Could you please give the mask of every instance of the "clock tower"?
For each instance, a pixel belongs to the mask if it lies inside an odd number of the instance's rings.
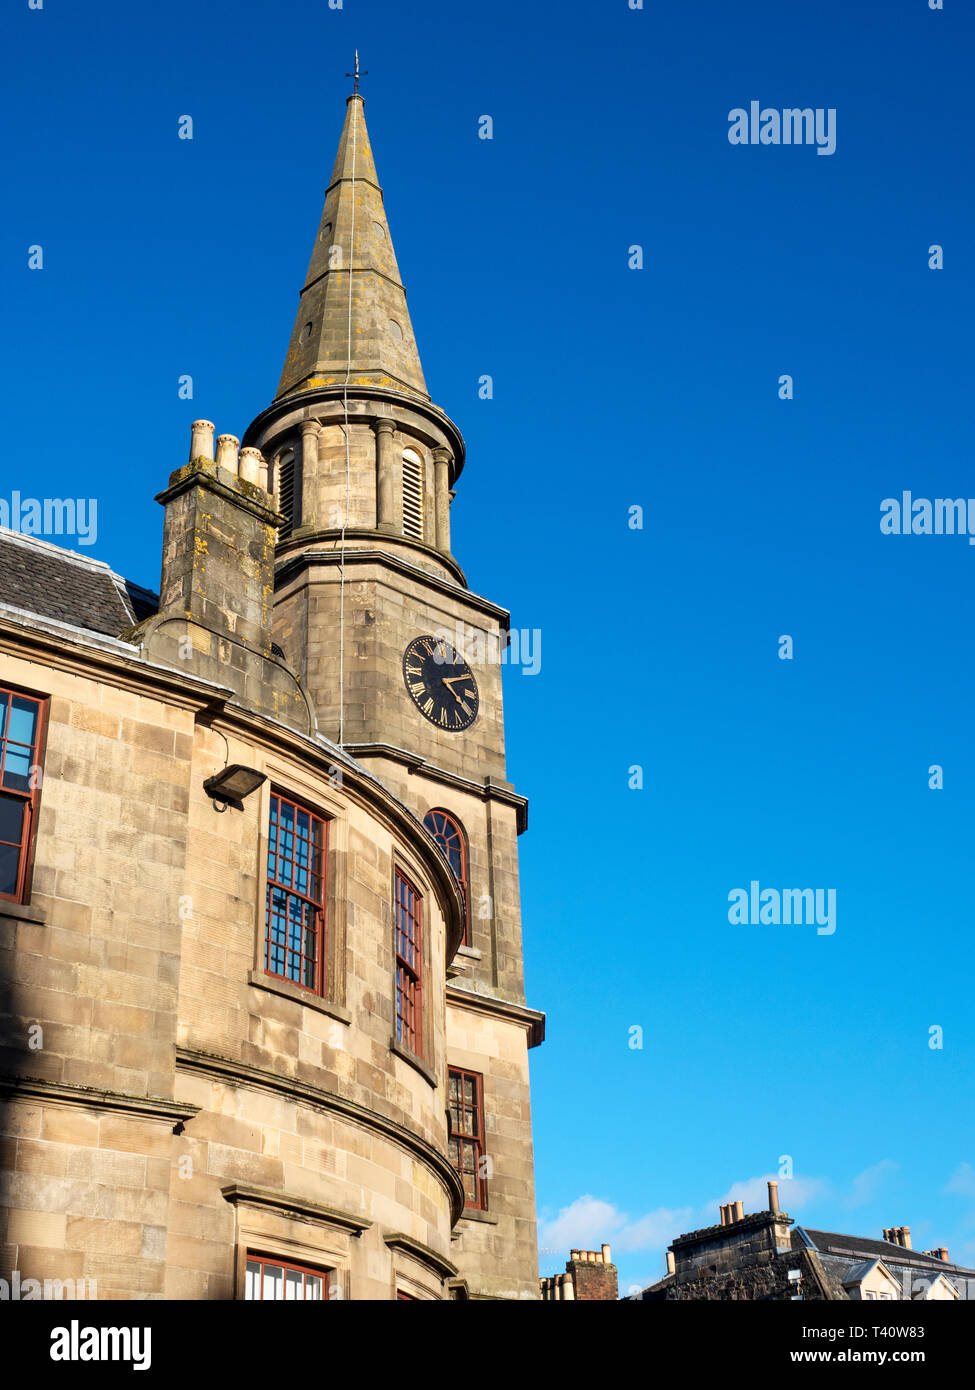
[[[439,987],[445,991],[447,1057],[432,1081],[442,1088],[452,1156],[464,1180],[468,1203],[453,1232],[458,1296],[536,1298],[538,1291],[528,1052],[543,1037],[544,1017],[525,1003],[516,838],[527,824],[527,804],[506,778],[500,661],[510,620],[504,608],[472,592],[450,545],[450,510],[466,459],[463,436],[427,391],[366,126],[362,96],[351,97],[276,396],[250,426],[241,442],[265,454],[277,509],[287,519],[277,535],[274,636],[311,698],[321,733],[340,745],[402,799],[437,841],[460,881],[467,910],[467,934]]]

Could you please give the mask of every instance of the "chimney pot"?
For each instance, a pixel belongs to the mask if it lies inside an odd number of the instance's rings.
[[[744,1219],[743,1201],[737,1200],[734,1206],[734,1220],[739,1221]]]
[[[670,1250],[666,1251],[667,1271],[670,1274],[674,1274],[676,1269],[676,1265],[674,1252]]]
[[[912,1249],[910,1226],[905,1226],[900,1228],[901,1238],[901,1244],[908,1249]]]
[[[768,1192],[769,1210],[774,1213],[778,1213],[780,1209],[779,1204],[778,1185],[777,1181],[768,1180]]]
[[[256,485],[260,486],[260,475],[263,459],[260,451],[252,447],[241,449],[239,456],[239,475],[241,480]]]
[[[233,435],[227,434],[219,436],[217,442],[216,461],[217,467],[222,467],[232,474],[236,475],[238,471],[238,462],[239,440]]]
[[[204,458],[212,461],[214,457],[214,441],[215,427],[213,423],[205,420],[197,420],[192,423],[191,430],[190,462],[198,458]]]
[[[603,1242],[601,1249],[602,1256],[604,1264],[612,1264],[611,1255],[611,1248],[609,1244]]]

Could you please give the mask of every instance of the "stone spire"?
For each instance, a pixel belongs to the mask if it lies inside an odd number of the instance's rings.
[[[293,392],[342,385],[349,375],[349,384],[383,388],[429,399],[387,222],[383,200],[365,122],[362,95],[349,96],[345,122],[279,386],[276,400]],[[351,278],[351,345],[349,330],[350,274]]]

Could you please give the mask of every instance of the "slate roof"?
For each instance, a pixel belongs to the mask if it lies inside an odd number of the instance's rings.
[[[859,1262],[848,1269],[842,1280],[844,1287],[862,1282],[877,1267],[883,1262],[878,1258]],[[885,1265],[885,1272],[893,1279]]]
[[[958,1272],[975,1276],[975,1270],[938,1259],[919,1250],[911,1249],[886,1241],[812,1229],[807,1227],[795,1227],[795,1232],[801,1232],[821,1254],[848,1258],[852,1260],[882,1260],[888,1267],[892,1264],[923,1268],[940,1273]]]
[[[158,598],[154,593],[124,579],[103,562],[59,547],[38,538],[0,527],[0,602],[40,616],[93,632],[116,636],[158,610]]]

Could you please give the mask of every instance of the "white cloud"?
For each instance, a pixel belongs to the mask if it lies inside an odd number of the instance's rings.
[[[553,1217],[542,1216],[539,1225],[539,1242],[543,1266],[574,1248],[598,1250],[604,1241],[621,1254],[644,1252],[658,1254],[663,1265],[663,1253],[674,1238],[682,1233],[718,1223],[718,1207],[723,1203],[741,1199],[746,1213],[768,1209],[767,1185],[770,1175],[755,1177],[735,1183],[723,1197],[697,1210],[690,1206],[676,1208],[658,1207],[634,1219],[613,1204],[589,1194],[579,1197]],[[783,1210],[793,1214],[827,1189],[826,1181],[816,1178],[796,1178],[788,1180],[779,1179],[780,1201]]]
[[[701,1225],[717,1224],[720,1206],[741,1199],[746,1214],[769,1209],[767,1184],[771,1180],[777,1181],[779,1186],[779,1201],[781,1209],[790,1214],[799,1211],[813,1199],[821,1196],[827,1188],[825,1180],[818,1178],[799,1178],[783,1179],[773,1173],[754,1177],[734,1183],[726,1194],[707,1206]]]
[[[588,1194],[578,1198],[567,1207],[560,1210],[558,1216],[551,1220],[542,1222],[539,1228],[539,1243],[545,1250],[560,1251],[573,1248],[596,1249],[620,1228],[625,1219],[615,1206]]]
[[[946,1186],[945,1191],[966,1196],[975,1196],[975,1169],[967,1162],[962,1162],[955,1170]]]
[[[566,1253],[573,1248],[598,1250],[603,1242],[611,1243],[620,1253],[663,1250],[676,1235],[687,1229],[691,1208],[672,1209],[658,1208],[633,1221],[613,1204],[586,1194],[560,1210],[556,1217],[541,1222],[539,1228],[539,1244],[544,1254]]]
[[[632,1223],[628,1223],[614,1236],[615,1248],[624,1253],[640,1251],[664,1250],[675,1237],[688,1229],[688,1223],[692,1216],[692,1208],[681,1208],[677,1209],[657,1208]]]
[[[848,1209],[864,1205],[873,1200],[885,1183],[886,1179],[897,1170],[899,1165],[892,1160],[884,1159],[864,1170],[852,1180],[850,1194],[844,1199],[844,1204]]]

